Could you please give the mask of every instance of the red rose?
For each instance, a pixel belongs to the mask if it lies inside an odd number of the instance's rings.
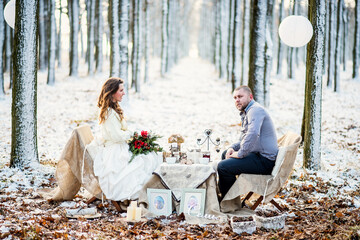
[[[141,136],[145,138],[148,136],[148,132],[146,131],[141,131]]]

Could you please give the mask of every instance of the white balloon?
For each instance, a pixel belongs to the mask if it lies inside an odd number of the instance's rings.
[[[291,47],[301,47],[307,44],[311,39],[313,35],[313,28],[310,22],[307,18],[303,16],[292,15],[283,19],[279,26],[279,35],[281,40],[287,45]]]
[[[6,22],[10,27],[14,29],[15,19],[15,0],[10,0],[6,5],[4,9],[4,18]]]

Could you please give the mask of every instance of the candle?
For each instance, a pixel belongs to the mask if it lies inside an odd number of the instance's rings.
[[[137,221],[141,220],[141,208],[140,207],[136,207],[135,209],[134,220]]]
[[[127,208],[127,216],[126,220],[128,221],[132,221],[135,217],[134,214],[135,216],[135,208],[131,206],[130,206],[128,207]]]

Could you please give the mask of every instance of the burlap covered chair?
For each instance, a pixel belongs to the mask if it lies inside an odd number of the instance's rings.
[[[302,139],[300,135],[292,132],[288,132],[278,140],[279,150],[277,158],[271,175],[241,174],[225,196],[220,204],[221,212],[234,212],[241,209],[244,205],[245,200],[247,200],[251,197],[253,193],[260,195],[255,204],[250,208],[254,211],[261,201],[265,203],[270,202],[276,206],[280,211],[284,210],[275,202],[273,198],[280,190],[287,180],[292,171],[296,157],[298,148]],[[241,195],[243,195],[247,194],[244,200],[241,202]]]

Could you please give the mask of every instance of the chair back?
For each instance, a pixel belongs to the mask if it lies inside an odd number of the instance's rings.
[[[301,142],[301,136],[293,132],[288,132],[279,139],[278,140],[279,151],[277,157],[275,164],[275,165],[271,174],[274,178],[279,176],[281,178],[285,178],[286,180],[289,176],[293,168],[297,153],[297,150]]]

